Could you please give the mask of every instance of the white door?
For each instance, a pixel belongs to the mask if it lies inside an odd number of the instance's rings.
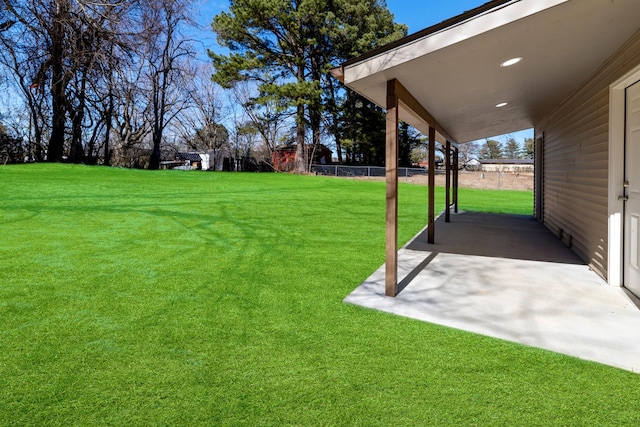
[[[626,114],[625,137],[625,195],[627,199],[625,203],[624,242],[624,284],[631,292],[640,297],[640,81],[626,89]]]

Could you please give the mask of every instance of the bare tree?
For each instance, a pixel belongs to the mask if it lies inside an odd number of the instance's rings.
[[[229,153],[235,165],[235,170],[241,171],[246,169],[252,157],[260,138],[257,130],[252,122],[236,122],[229,138]]]
[[[232,89],[232,102],[241,107],[246,117],[245,121],[251,123],[253,127],[259,135],[270,157],[282,139],[284,134],[292,124],[293,116],[291,112],[286,109],[286,105],[280,105],[274,100],[268,101],[263,99],[259,103],[255,101],[255,97],[251,93],[251,88],[249,84],[245,82],[238,82]]]
[[[172,128],[182,139],[190,150],[208,152],[211,156],[211,169],[217,169],[221,152],[228,143],[229,135],[228,131],[222,123],[224,115],[223,99],[220,94],[219,88],[211,79],[211,65],[207,63],[195,63],[192,67],[195,71],[193,77],[186,83],[185,92],[188,97],[189,105],[179,113],[178,118]]]
[[[458,154],[459,164],[461,168],[465,168],[466,166],[471,160],[476,159],[477,161],[479,154],[479,148],[476,142],[472,142],[467,143],[459,144],[458,150]]]
[[[189,12],[190,1],[186,0],[144,0],[143,21],[145,36],[147,68],[147,78],[150,85],[151,111],[152,116],[151,123],[152,151],[149,164],[149,169],[158,169],[160,164],[161,146],[164,131],[171,121],[183,110],[188,107],[188,98],[184,96],[185,80],[187,76],[193,74],[193,70],[189,69],[189,59],[195,56],[192,46],[192,42],[180,32],[181,27],[190,21]]]
[[[114,158],[113,165],[126,166],[118,158],[131,149],[140,146],[151,131],[150,120],[151,103],[145,91],[145,63],[141,60],[136,60],[123,67],[119,67],[114,70],[114,74],[109,80],[107,85],[108,95],[106,102],[106,113],[109,114],[109,109],[113,107],[112,116],[114,132],[116,138],[110,148],[113,153],[109,158]]]
[[[29,137],[36,160],[43,160],[47,145],[44,140],[48,133],[48,128],[51,124],[50,103],[46,102],[45,87],[38,80],[43,80],[44,76],[42,72],[48,53],[45,47],[47,39],[47,32],[42,23],[43,18],[39,20],[35,13],[42,11],[43,5],[37,2],[33,3],[14,2],[7,0],[0,0],[0,8],[2,15],[1,21],[5,22],[3,30],[0,34],[0,61],[9,74],[13,84],[11,88],[15,95],[22,96],[29,111]],[[32,157],[30,148],[28,157]]]
[[[87,116],[88,101],[95,91],[94,82],[99,81],[103,72],[112,68],[106,65],[114,58],[112,45],[117,44],[123,45],[123,27],[127,25],[127,16],[135,11],[138,1],[104,0],[0,0],[0,5],[4,8],[2,20],[14,23],[0,34],[3,64],[14,73],[14,78],[30,109],[35,142],[38,146],[43,133],[39,118],[44,118],[43,105],[34,94],[49,96],[45,107],[51,112],[48,120],[50,129],[47,150],[47,161],[60,161],[65,157],[67,136],[67,120],[71,121],[71,142],[69,152],[71,160],[80,161],[84,158],[83,129],[92,128],[90,141],[96,137],[95,127],[101,124]]]

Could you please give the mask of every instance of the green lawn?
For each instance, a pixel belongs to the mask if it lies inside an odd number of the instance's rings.
[[[324,425],[328,426],[509,425],[639,425],[640,377],[628,372],[540,350],[344,304],[342,300],[384,261],[384,183],[276,174],[238,174],[165,171],[156,172],[62,165],[0,166],[0,425],[28,426],[149,425]],[[460,190],[460,209],[531,213],[531,193]],[[426,187],[403,184],[400,189],[400,233],[403,243],[424,226],[426,215]]]

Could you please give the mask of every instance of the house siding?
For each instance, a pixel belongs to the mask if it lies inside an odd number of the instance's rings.
[[[535,125],[536,133],[544,132],[543,185],[543,223],[603,278],[607,278],[608,238],[609,90],[609,86],[640,63],[640,32],[637,32],[575,92],[548,116]]]

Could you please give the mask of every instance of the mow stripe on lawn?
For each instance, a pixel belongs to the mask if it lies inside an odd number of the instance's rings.
[[[0,167],[0,424],[5,425],[454,425],[633,425],[640,421],[636,407],[640,397],[636,374],[528,347],[346,305],[341,300],[384,261],[384,183],[277,174],[242,174],[123,170],[98,167],[41,164]],[[531,192],[486,192],[462,189],[460,196],[462,210],[492,209],[503,212],[531,213]],[[426,188],[404,184],[400,188],[400,236],[405,242],[426,222]],[[438,200],[442,208],[443,192],[438,188]]]

